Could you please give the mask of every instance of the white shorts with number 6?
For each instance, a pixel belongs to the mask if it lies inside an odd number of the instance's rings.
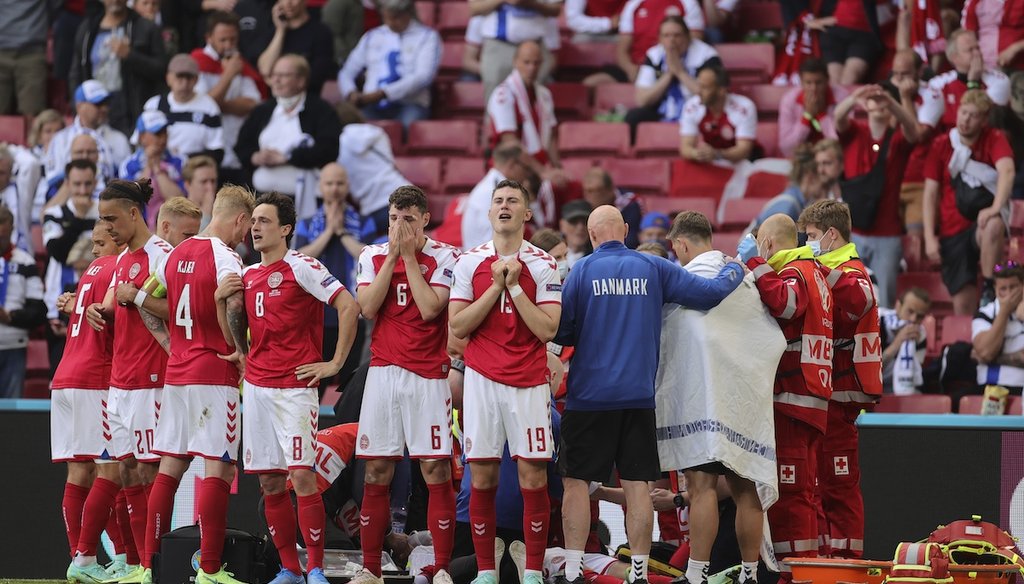
[[[319,398],[316,388],[268,388],[257,386],[245,381],[243,388],[243,418],[244,470],[248,473],[283,472],[294,469],[314,469],[316,455],[316,436],[318,428]]]
[[[402,458],[406,444],[412,458],[445,458],[451,455],[452,447],[451,424],[451,393],[446,379],[427,379],[399,366],[371,366],[368,370],[360,415],[359,437],[356,444],[356,456],[371,458]]]
[[[133,456],[139,462],[159,462],[160,456],[152,451],[155,438],[155,432],[159,419],[163,388],[141,389],[128,390],[111,387],[108,392],[107,407],[111,438],[108,452],[109,458],[120,460]]]
[[[546,384],[527,388],[517,388],[490,380],[468,366],[465,372],[463,406],[464,432],[465,438],[464,447],[468,461],[497,461],[501,459],[506,441],[513,459],[548,460],[552,458],[555,446],[551,441],[550,386]]]

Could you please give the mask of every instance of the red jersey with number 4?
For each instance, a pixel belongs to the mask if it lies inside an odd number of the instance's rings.
[[[112,255],[95,259],[82,275],[77,288],[75,309],[70,317],[65,348],[52,382],[52,389],[108,389],[110,382],[110,373],[113,343],[113,328],[108,326],[98,333],[86,322],[85,311],[90,304],[103,302],[113,276],[117,257]]]
[[[242,262],[239,256],[218,238],[196,236],[184,241],[175,248],[156,272],[156,277],[167,289],[169,317],[170,351],[166,373],[166,383],[173,385],[204,385],[237,386],[239,376],[236,365],[219,357],[233,352],[224,338],[217,316],[217,307],[214,296],[219,281],[230,274],[242,275]]]
[[[167,362],[167,354],[148,329],[139,314],[140,309],[130,302],[126,307],[115,301],[114,324],[114,341],[110,385],[116,388],[129,390],[163,387],[165,370]],[[134,251],[126,250],[118,256],[115,276],[111,282],[111,287],[115,288],[122,283],[133,283],[139,290],[172,250],[172,245],[153,234],[144,246]]]
[[[541,385],[548,382],[548,370],[546,366],[546,345],[534,335],[520,315],[506,289],[478,327],[471,335],[464,354],[465,364],[490,380],[510,386],[523,388]],[[518,281],[524,293],[535,305],[561,304],[561,285],[555,260],[544,251],[524,241],[516,257],[523,267]],[[451,301],[471,303],[481,296],[492,284],[491,264],[498,259],[492,241],[468,251],[460,257],[456,266]]]
[[[338,294],[346,291],[345,287],[317,260],[290,249],[283,259],[269,265],[255,264],[243,269],[244,296],[251,338],[244,379],[254,385],[273,388],[297,388],[306,386],[309,380],[299,380],[294,370],[300,365],[321,362],[322,356],[323,317],[324,303],[332,303]]]
[[[396,365],[427,379],[442,379],[447,377],[450,360],[447,354],[447,311],[443,310],[431,322],[424,321],[414,300],[408,281],[405,261],[399,258],[394,269],[388,292],[377,314],[371,338],[371,366]],[[456,262],[460,252],[455,248],[428,238],[422,250],[417,255],[419,270],[430,287],[450,289]],[[358,287],[369,286],[379,272],[389,252],[389,243],[367,246],[360,255],[357,277]]]

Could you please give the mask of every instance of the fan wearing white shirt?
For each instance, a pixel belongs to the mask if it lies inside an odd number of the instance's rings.
[[[437,74],[441,53],[441,41],[437,32],[419,22],[415,15],[415,3],[411,0],[382,0],[381,15],[384,24],[367,32],[352,51],[338,75],[339,89],[345,99],[362,110],[364,116],[369,119],[398,119],[406,129],[412,122],[430,118],[430,87]],[[361,89],[356,86],[356,78],[365,71],[365,80]]]
[[[502,0],[469,0],[471,16],[481,16],[480,33],[482,38],[481,63],[481,75],[487,100],[491,93],[512,71],[517,46],[527,41],[539,41],[544,48],[543,63],[537,79],[546,79],[554,64],[553,53],[560,48],[557,19],[561,12],[562,4],[561,0],[519,0],[513,3]]]
[[[756,140],[757,114],[755,103],[747,97],[729,92],[729,75],[723,67],[705,66],[696,74],[697,93],[686,102],[681,119],[681,154],[684,159],[706,163],[717,161],[737,162],[749,159],[754,151]]]
[[[144,105],[144,111],[162,110],[168,120],[168,149],[173,155],[183,159],[196,155],[205,155],[214,158],[218,163],[223,160],[224,150],[221,111],[215,100],[208,95],[196,93],[199,70],[197,62],[188,54],[178,54],[173,57],[168,65],[166,79],[167,84],[171,89],[170,93],[151,97]]]

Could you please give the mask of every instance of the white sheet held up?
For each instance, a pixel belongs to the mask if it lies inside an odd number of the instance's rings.
[[[663,471],[684,469],[715,461],[720,462],[738,475],[755,482],[763,509],[767,510],[779,497],[773,411],[773,388],[776,369],[787,343],[778,325],[762,304],[751,273],[741,285],[717,307],[706,313],[666,304],[662,335],[660,365],[656,380],[656,402],[658,449]],[[725,263],[720,252],[709,252],[696,257],[685,267],[698,276],[713,277]]]

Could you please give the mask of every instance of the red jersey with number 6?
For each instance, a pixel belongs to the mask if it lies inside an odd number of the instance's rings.
[[[399,258],[394,269],[389,289],[377,315],[371,338],[371,366],[396,365],[427,379],[442,379],[447,377],[450,360],[447,354],[447,311],[443,310],[431,321],[424,321],[416,304],[410,288],[404,260]],[[450,289],[456,262],[460,252],[455,247],[428,239],[417,257],[418,267],[426,282],[432,287]],[[367,246],[360,255],[357,280],[359,288],[371,284],[389,254],[389,243]]]
[[[82,275],[77,288],[75,308],[70,317],[65,348],[52,382],[52,389],[107,389],[109,385],[113,342],[113,327],[107,326],[101,331],[96,331],[86,322],[85,311],[90,304],[103,302],[113,276],[117,257],[113,255],[96,258]]]
[[[490,380],[514,387],[527,388],[547,383],[546,346],[529,328],[520,315],[506,289],[482,322],[471,335],[464,354],[465,364]],[[561,304],[561,285],[555,260],[544,251],[524,241],[516,257],[523,267],[518,282],[527,298],[539,306],[546,304]],[[472,303],[492,285],[491,266],[498,258],[492,241],[468,251],[460,257],[456,266],[451,298],[452,302]]]
[[[283,259],[266,266],[261,263],[246,267],[243,271],[244,294],[251,339],[244,379],[256,386],[285,389],[305,387],[308,381],[298,379],[294,370],[300,365],[322,361],[323,303],[332,303],[339,293],[347,293],[345,287],[317,260],[290,249]]]
[[[156,277],[167,289],[169,318],[170,352],[166,372],[166,383],[173,385],[204,385],[237,386],[239,377],[237,368],[234,364],[219,357],[233,352],[224,337],[217,318],[217,307],[214,295],[220,280],[231,274],[242,275],[242,261],[236,253],[218,238],[197,236],[185,240],[174,249],[156,272]]]

